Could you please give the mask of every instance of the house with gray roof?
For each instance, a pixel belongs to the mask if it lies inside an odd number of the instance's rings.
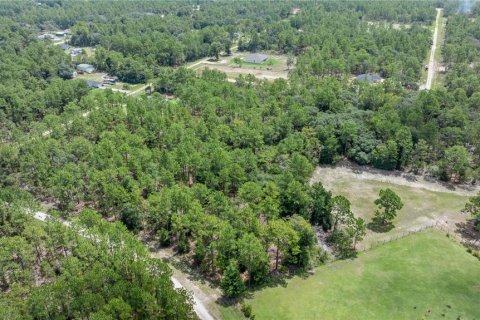
[[[102,83],[97,81],[89,80],[87,81],[85,82],[87,82],[87,86],[89,87],[96,88],[100,88],[102,87]]]
[[[79,73],[93,73],[95,71],[95,67],[93,65],[87,64],[78,64],[76,68]]]
[[[268,58],[268,56],[263,54],[255,53],[254,53],[247,55],[244,59],[244,61],[248,63],[252,63],[259,64],[265,62]]]
[[[384,79],[378,74],[366,73],[368,74],[361,74],[356,76],[356,79],[360,81],[365,81],[369,83],[375,83],[382,82]]]

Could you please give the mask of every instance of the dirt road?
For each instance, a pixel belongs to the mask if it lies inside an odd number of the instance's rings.
[[[348,162],[344,162],[339,165],[334,167],[328,166],[320,166],[316,168],[312,177],[311,183],[319,181],[326,182],[339,179],[340,178],[346,178],[384,182],[437,192],[443,192],[456,194],[464,196],[472,196],[480,192],[480,186],[453,186],[449,184],[442,183],[435,181],[427,181],[424,176],[410,174],[397,171],[389,171],[360,166]]]
[[[437,8],[436,10],[437,12],[434,32],[433,37],[433,39],[428,66],[428,70],[427,79],[424,88],[425,90],[429,90],[431,89],[436,70],[435,52],[437,49],[439,29],[441,27],[439,21],[440,23],[440,18],[443,13],[443,9]]]

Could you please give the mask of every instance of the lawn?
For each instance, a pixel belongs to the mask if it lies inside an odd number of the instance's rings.
[[[262,68],[277,67],[281,67],[285,68],[287,66],[286,63],[286,57],[274,56],[269,55],[269,58],[265,61],[261,63],[252,63],[243,61],[245,55],[244,55],[240,58],[242,58],[242,66],[254,68]],[[236,66],[238,65],[234,62],[234,58],[229,59],[229,65],[232,66]]]
[[[314,275],[304,278],[296,277],[288,281],[287,286],[268,288],[255,293],[250,302],[257,320],[270,319],[304,319],[423,319],[480,319],[480,262],[461,246],[441,233],[430,231],[415,234],[386,244],[361,254],[355,259],[334,262],[318,268]],[[225,319],[235,319],[237,314],[231,310],[222,309]]]

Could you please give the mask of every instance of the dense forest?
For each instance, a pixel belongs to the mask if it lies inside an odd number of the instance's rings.
[[[6,188],[0,190],[0,268],[1,272],[0,287],[0,319],[77,319],[81,318],[98,319],[196,319],[190,304],[190,298],[184,290],[175,290],[170,281],[171,270],[159,260],[150,258],[144,246],[130,234],[122,224],[117,223],[109,224],[94,212],[87,210],[82,213],[76,226],[68,229],[59,222],[40,223],[24,213],[25,208],[35,206],[31,195]]]
[[[412,1],[238,2],[212,2],[88,1],[34,1],[0,3],[0,186],[1,282],[0,315],[13,319],[89,318],[101,319],[160,318],[189,319],[193,317],[187,293],[173,290],[165,264],[149,259],[145,250],[129,231],[149,233],[161,246],[172,246],[178,253],[191,256],[192,264],[211,279],[236,279],[241,272],[250,287],[265,282],[272,273],[309,268],[323,259],[325,254],[316,246],[316,230],[332,231],[337,255],[349,256],[365,229],[364,221],[354,216],[347,198],[332,194],[320,184],[308,184],[312,173],[317,164],[334,164],[343,159],[382,169],[408,171],[455,183],[475,183],[480,177],[479,67],[478,62],[480,27],[475,10],[468,16],[456,13],[451,2]],[[235,48],[247,52],[265,51],[296,56],[296,63],[287,80],[261,81],[248,74],[228,83],[226,74],[206,69],[199,75],[185,66],[186,62],[228,53]],[[86,61],[128,83],[154,83],[154,94],[130,97],[107,90],[91,90],[83,80],[71,80],[64,76],[76,66],[61,48],[36,37],[41,32],[68,28],[72,31],[71,45],[95,47],[95,56]],[[419,80],[431,43],[431,28],[435,15],[435,7],[444,5],[450,14],[442,49],[446,70],[444,87],[419,91]],[[84,237],[58,223],[41,224],[20,212],[35,207],[36,199],[55,207],[51,212],[65,219],[77,218],[79,228],[97,234],[102,241]],[[377,84],[352,79],[354,75],[376,72],[386,80]]]

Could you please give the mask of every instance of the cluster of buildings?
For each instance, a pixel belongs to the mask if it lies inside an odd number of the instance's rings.
[[[74,48],[72,48],[71,52],[70,50],[70,54],[72,57],[77,56],[77,55],[82,53],[83,51],[83,49],[78,47]]]
[[[49,33],[43,33],[38,36],[39,39],[44,40],[48,40],[56,42],[59,41],[65,40],[67,36],[68,36],[71,34],[69,29],[64,29],[66,30],[57,31]]]
[[[102,77],[102,81],[88,80],[87,83],[88,86],[94,88],[101,88],[104,86],[109,85],[113,85],[118,81],[118,77],[114,76],[105,75]],[[77,65],[77,69],[78,71],[78,67]]]
[[[114,85],[118,81],[118,77],[115,76],[105,75],[101,78],[101,81],[91,80],[87,80],[87,84],[89,87],[100,88],[107,85]],[[78,64],[76,67],[76,73],[79,74],[90,74],[96,71],[95,67],[93,65],[89,64],[81,63],[83,64]]]

